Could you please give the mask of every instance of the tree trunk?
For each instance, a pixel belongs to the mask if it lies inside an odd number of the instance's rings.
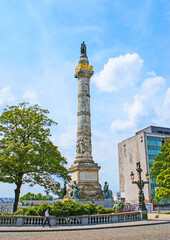
[[[16,184],[17,186],[15,190],[14,189],[15,193],[15,198],[13,208],[13,214],[16,210],[17,211],[19,199],[21,186],[22,184],[22,180],[20,181]]]

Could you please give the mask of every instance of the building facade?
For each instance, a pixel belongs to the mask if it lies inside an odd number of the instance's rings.
[[[164,142],[170,139],[170,128],[161,127],[153,126],[149,126],[135,133],[135,135],[125,140],[118,144],[119,166],[119,179],[121,196],[127,201],[138,202],[138,187],[131,183],[131,179],[130,174],[132,170],[135,174],[135,178],[137,181],[136,162],[141,161],[141,167],[143,170],[142,174],[142,178],[145,182],[146,178],[145,175],[148,170],[148,174],[149,173],[155,158],[160,152],[160,148]],[[149,184],[146,184],[144,188],[145,200],[151,202],[154,197],[155,193],[156,185],[156,179],[152,179],[150,176],[149,180]],[[166,203],[166,199],[164,202]]]

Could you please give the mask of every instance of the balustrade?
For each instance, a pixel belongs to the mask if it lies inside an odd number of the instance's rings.
[[[32,216],[34,217],[30,216],[24,216],[24,219],[23,224],[26,226],[30,226],[28,225],[33,226],[37,226],[42,225],[43,221],[43,217],[40,217],[36,216],[38,217]]]
[[[124,213],[118,213],[108,214],[88,215],[77,216],[63,217],[53,217],[55,216],[50,217],[50,222],[52,226],[66,226],[71,225],[73,226],[78,225],[99,224],[112,223],[121,222],[134,221],[141,220],[142,216],[141,212],[128,212]],[[43,217],[39,216],[0,216],[0,226],[41,226],[43,222]]]
[[[57,217],[56,220],[56,225],[60,226],[73,225],[81,225],[82,223],[82,217],[80,216],[78,217]]]
[[[9,226],[15,226],[17,221],[17,218],[14,216],[10,217],[12,216],[0,216],[0,226],[8,225]]]
[[[138,212],[134,213],[122,213],[118,215],[118,222],[134,221],[140,220],[140,213]]]

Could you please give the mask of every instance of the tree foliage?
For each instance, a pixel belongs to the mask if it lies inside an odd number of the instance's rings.
[[[20,196],[20,201],[27,200],[51,200],[54,198],[51,196],[47,196],[43,195],[40,193],[36,194],[29,192],[28,193],[24,195],[21,197]]]
[[[50,111],[42,109],[37,105],[29,106],[29,103],[21,103],[17,106],[8,106],[4,111],[0,117],[0,133],[1,137],[0,142],[0,181],[16,184],[15,194],[14,211],[18,210],[17,209],[21,187],[23,183],[28,183],[32,186],[38,184],[44,187],[47,193],[51,191],[55,194],[57,194],[60,188],[60,183],[55,179],[58,177],[64,180],[70,180],[67,169],[63,166],[67,163],[66,159],[62,156],[57,147],[52,142],[50,139],[50,126],[58,124],[47,116]]]
[[[155,159],[155,163],[154,161],[153,166],[151,169],[151,176],[154,178],[156,178],[156,183],[160,186],[156,189],[155,200],[158,201],[159,201],[164,198],[166,199],[170,199],[170,140],[168,140],[168,141],[164,143],[160,150],[162,150],[161,151]]]

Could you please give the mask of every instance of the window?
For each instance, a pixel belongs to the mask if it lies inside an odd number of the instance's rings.
[[[156,133],[163,134],[163,131],[156,131],[158,132]]]
[[[123,145],[124,153],[124,157],[126,157],[126,145]]]
[[[148,150],[160,150],[160,146],[154,146],[151,145],[147,146]]]
[[[154,160],[157,155],[155,154],[148,154],[148,159],[150,160]]]

